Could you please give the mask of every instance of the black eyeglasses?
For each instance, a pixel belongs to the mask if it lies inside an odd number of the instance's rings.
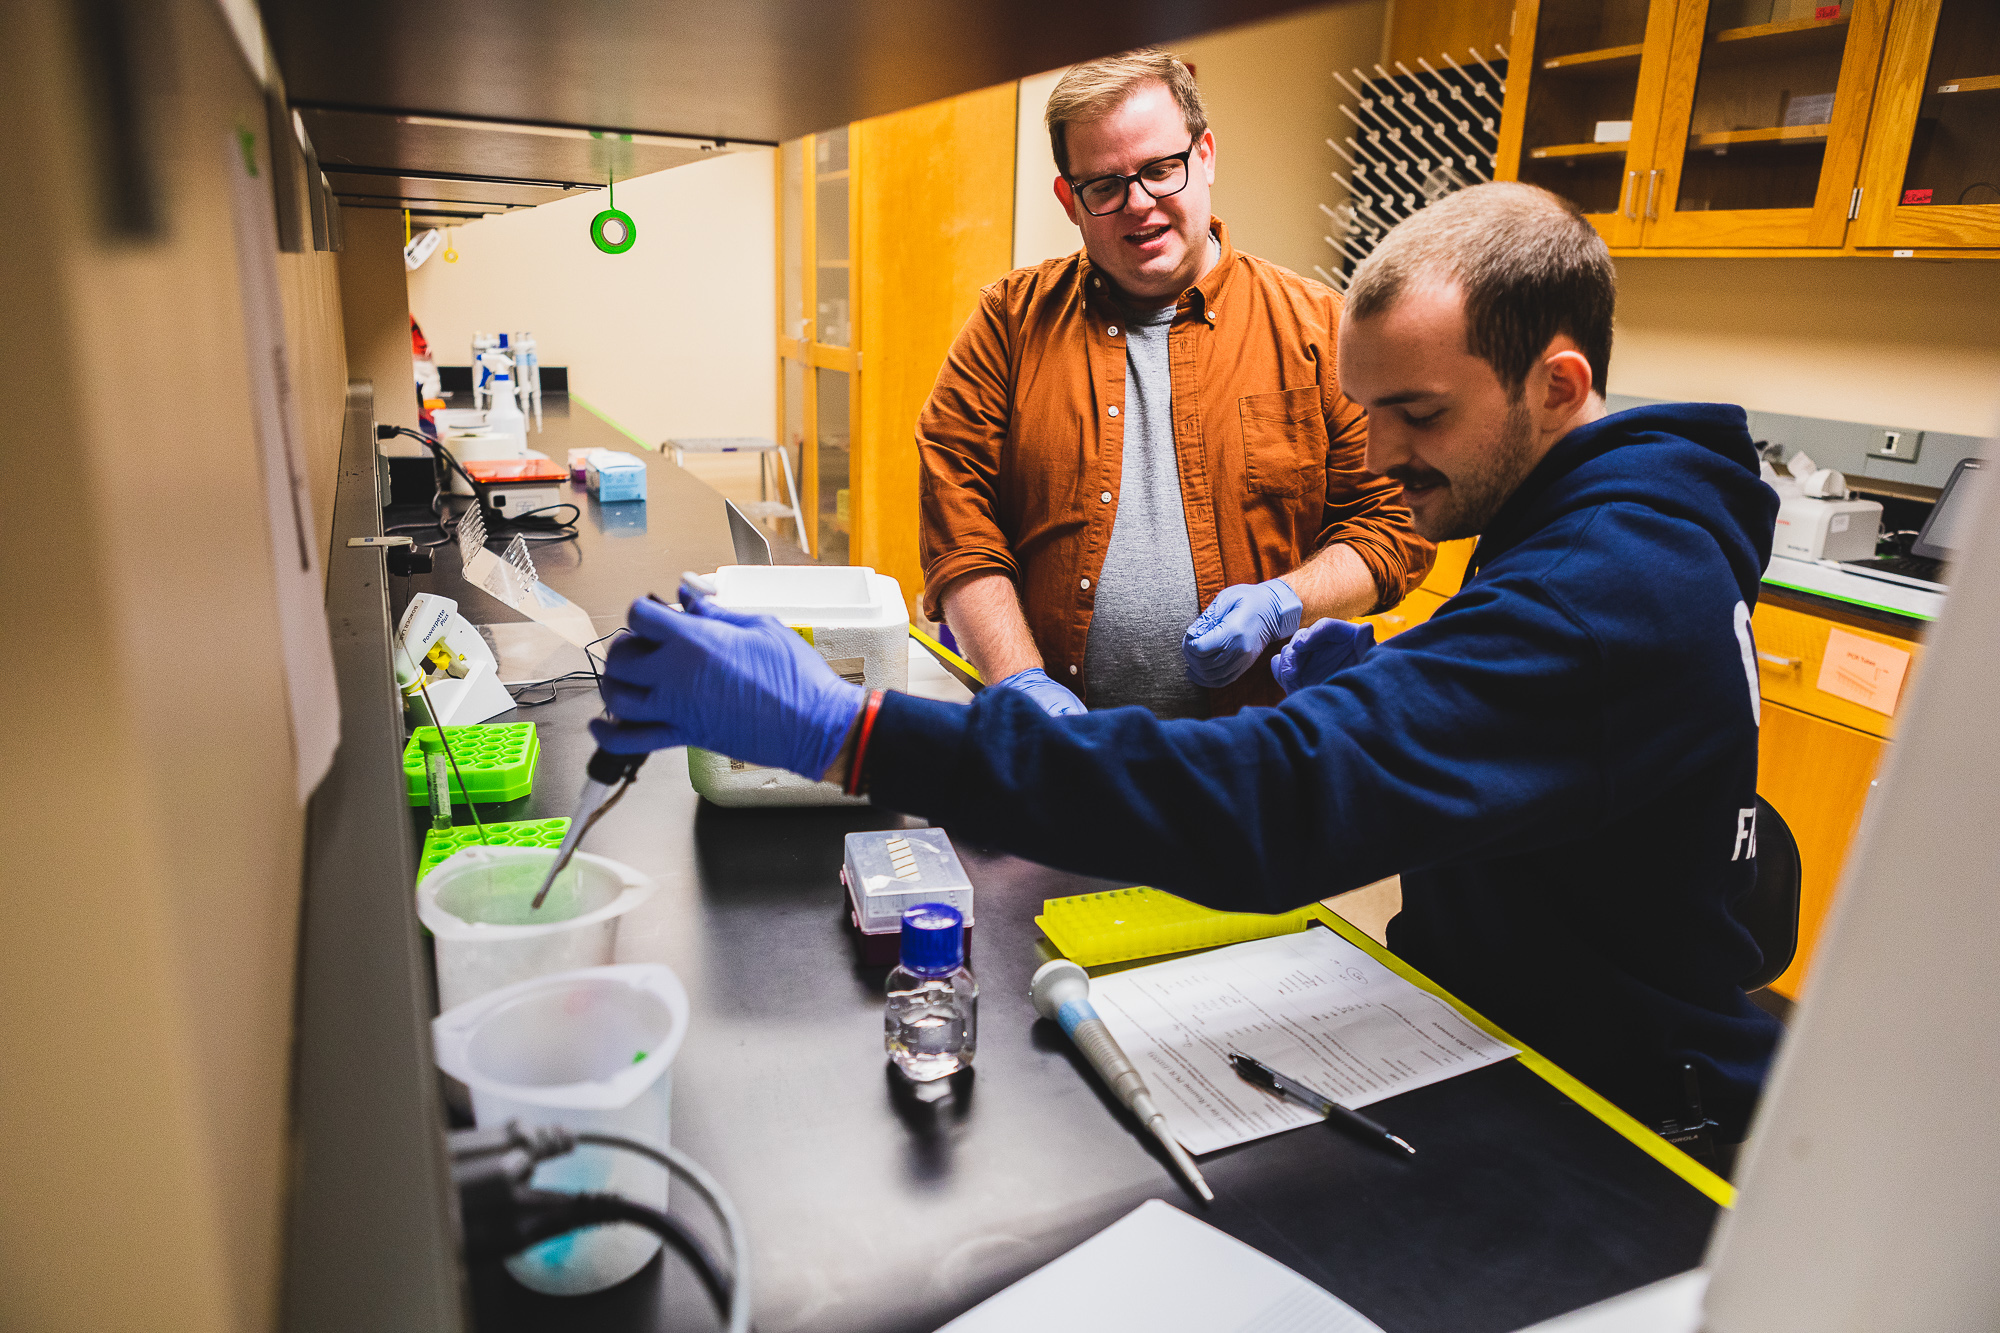
[[[1136,173],[1129,175],[1110,174],[1082,182],[1070,181],[1076,196],[1086,212],[1094,216],[1104,216],[1122,210],[1128,198],[1131,185],[1136,182],[1147,195],[1156,200],[1174,195],[1185,188],[1190,174],[1190,160],[1199,138],[1185,152],[1147,162]]]

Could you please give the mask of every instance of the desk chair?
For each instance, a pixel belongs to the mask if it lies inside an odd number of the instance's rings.
[[[751,452],[759,455],[760,488],[766,488],[766,466],[774,453],[782,471],[789,503],[761,500],[746,507],[746,516],[757,519],[789,516],[795,523],[800,547],[810,553],[811,546],[788,454],[780,444],[772,440],[753,437],[703,437],[664,440],[660,448],[671,453],[677,466],[684,466],[685,453],[720,453]]]
[[[1756,798],[1757,875],[1753,886],[1733,907],[1733,915],[1751,933],[1763,955],[1761,965],[1742,982],[1746,991],[1756,991],[1770,985],[1791,964],[1797,949],[1802,866],[1795,838],[1782,817],[1762,796]]]

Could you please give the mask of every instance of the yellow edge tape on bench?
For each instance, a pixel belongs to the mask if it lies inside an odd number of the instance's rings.
[[[932,655],[948,665],[955,667],[983,685],[984,681],[978,670],[968,661],[944,646],[940,641],[911,625],[909,629],[910,636],[915,639]]]
[[[1321,906],[1315,914],[1344,938],[1411,983],[1449,1003],[1465,1017],[1496,1038],[1520,1049],[1521,1063],[1720,1206],[1733,1207],[1735,1191],[1733,1186],[1544,1056],[1513,1037],[1376,942],[1338,914]]]

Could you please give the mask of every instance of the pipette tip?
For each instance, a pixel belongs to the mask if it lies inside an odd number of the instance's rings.
[[[1415,1156],[1415,1149],[1406,1141],[1394,1134],[1385,1135],[1387,1141],[1395,1145],[1410,1156]]]

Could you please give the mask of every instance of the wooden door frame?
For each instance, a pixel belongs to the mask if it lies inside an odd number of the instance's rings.
[[[1845,240],[1853,189],[1859,172],[1890,18],[1891,0],[1855,0],[1846,23],[1847,33],[1835,94],[1835,113],[1812,207],[1677,214],[1670,202],[1677,199],[1706,39],[1706,21],[1710,0],[1681,0],[1675,24],[1654,166],[1662,172],[1658,206],[1645,220],[1641,246],[1692,248],[1733,247],[1840,247]]]
[[[1906,208],[1901,205],[1901,190],[1921,102],[1926,92],[1929,68],[1943,0],[1897,0],[1886,42],[1860,176],[1863,193],[1853,238],[1856,247],[2000,247],[2000,205],[1934,205]]]

